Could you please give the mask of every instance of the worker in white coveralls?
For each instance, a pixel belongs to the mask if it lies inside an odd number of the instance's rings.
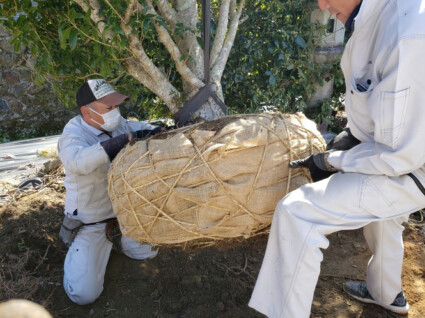
[[[158,132],[161,128],[144,122],[128,121],[121,116],[118,105],[127,100],[128,96],[118,93],[104,79],[92,79],[84,83],[78,91],[77,96],[77,103],[80,108],[81,114],[71,119],[66,125],[58,142],[58,148],[59,156],[65,168],[66,175],[65,180],[66,195],[65,204],[65,216],[61,229],[60,235],[69,248],[64,265],[64,288],[70,299],[74,302],[81,305],[91,303],[97,299],[103,290],[104,277],[106,268],[113,244],[107,237],[104,229],[116,219],[114,214],[107,190],[107,173],[111,162],[120,150],[133,138],[141,138]],[[130,258],[141,260],[155,257],[157,253],[149,244],[142,244],[124,236],[117,235],[116,247]]]
[[[425,0],[334,0],[318,0],[319,7],[333,14],[352,32],[342,57],[341,66],[345,77],[346,91],[345,106],[352,140],[359,140],[343,150],[333,150],[313,155],[306,159],[290,163],[291,168],[309,167],[314,180],[321,180],[301,187],[290,193],[279,202],[275,211],[263,263],[249,305],[269,317],[292,318],[306,318],[310,316],[311,306],[323,256],[321,249],[328,248],[329,242],[325,236],[336,231],[363,228],[365,237],[373,255],[368,263],[366,282],[347,281],[343,287],[346,292],[359,301],[375,304],[395,313],[407,314],[409,306],[402,290],[401,277],[403,255],[402,222],[407,221],[409,214],[425,207],[425,78]],[[349,137],[349,131],[344,131],[345,137]]]

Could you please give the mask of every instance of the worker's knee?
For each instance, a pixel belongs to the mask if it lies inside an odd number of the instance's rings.
[[[275,211],[274,217],[279,219],[286,218],[290,209],[291,205],[291,201],[288,197],[290,196],[286,196],[280,200],[277,205]]]
[[[103,286],[98,286],[95,282],[87,280],[79,282],[70,282],[64,279],[64,289],[71,301],[75,303],[80,305],[84,305],[92,303],[99,297],[103,289]]]
[[[275,214],[279,219],[296,218],[300,218],[305,220],[305,216],[306,212],[311,208],[312,202],[308,201],[307,203],[305,196],[305,191],[301,188],[297,188],[299,189],[294,190],[289,193],[279,201],[276,207]]]
[[[279,201],[278,206],[282,211],[287,211],[287,209],[290,205],[291,200],[289,199],[289,195],[286,196]]]

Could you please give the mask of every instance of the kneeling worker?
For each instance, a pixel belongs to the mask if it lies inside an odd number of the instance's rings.
[[[103,79],[92,79],[84,83],[77,92],[77,103],[80,108],[81,114],[71,119],[66,125],[58,142],[58,153],[66,171],[65,184],[66,191],[65,208],[65,216],[60,235],[69,246],[64,265],[64,287],[67,294],[73,302],[82,305],[94,302],[102,292],[105,272],[113,244],[107,237],[105,229],[115,218],[108,192],[107,173],[111,162],[118,153],[131,139],[144,137],[160,132],[161,128],[143,122],[127,121],[120,114],[119,105],[130,97],[117,92]],[[124,236],[118,236],[117,247],[128,257],[139,260],[156,257],[157,252],[148,244],[142,244]]]

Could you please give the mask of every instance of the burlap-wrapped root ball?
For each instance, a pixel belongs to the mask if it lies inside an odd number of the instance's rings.
[[[316,125],[302,114],[263,113],[261,114],[228,116],[212,121],[181,128],[170,132],[157,135],[147,140],[141,140],[124,148],[114,160],[108,174],[109,194],[123,234],[139,241],[154,244],[175,244],[198,239],[216,240],[241,236],[248,237],[271,223],[273,213],[277,203],[286,193],[311,180],[306,169],[288,169],[289,160],[303,158],[325,149],[325,142],[317,130]]]

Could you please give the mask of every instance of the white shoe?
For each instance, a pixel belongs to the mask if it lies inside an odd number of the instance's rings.
[[[152,245],[146,243],[142,243],[135,241],[129,237],[123,236],[121,238],[122,252],[127,256],[133,259],[139,260],[150,259],[155,258],[158,253],[158,249],[154,250]]]
[[[344,291],[354,298],[362,302],[376,304],[382,307],[395,313],[403,315],[407,315],[409,308],[409,306],[403,292],[401,292],[397,295],[392,304],[388,305],[381,304],[375,300],[373,298],[368,291],[365,282],[347,281],[343,287]]]

